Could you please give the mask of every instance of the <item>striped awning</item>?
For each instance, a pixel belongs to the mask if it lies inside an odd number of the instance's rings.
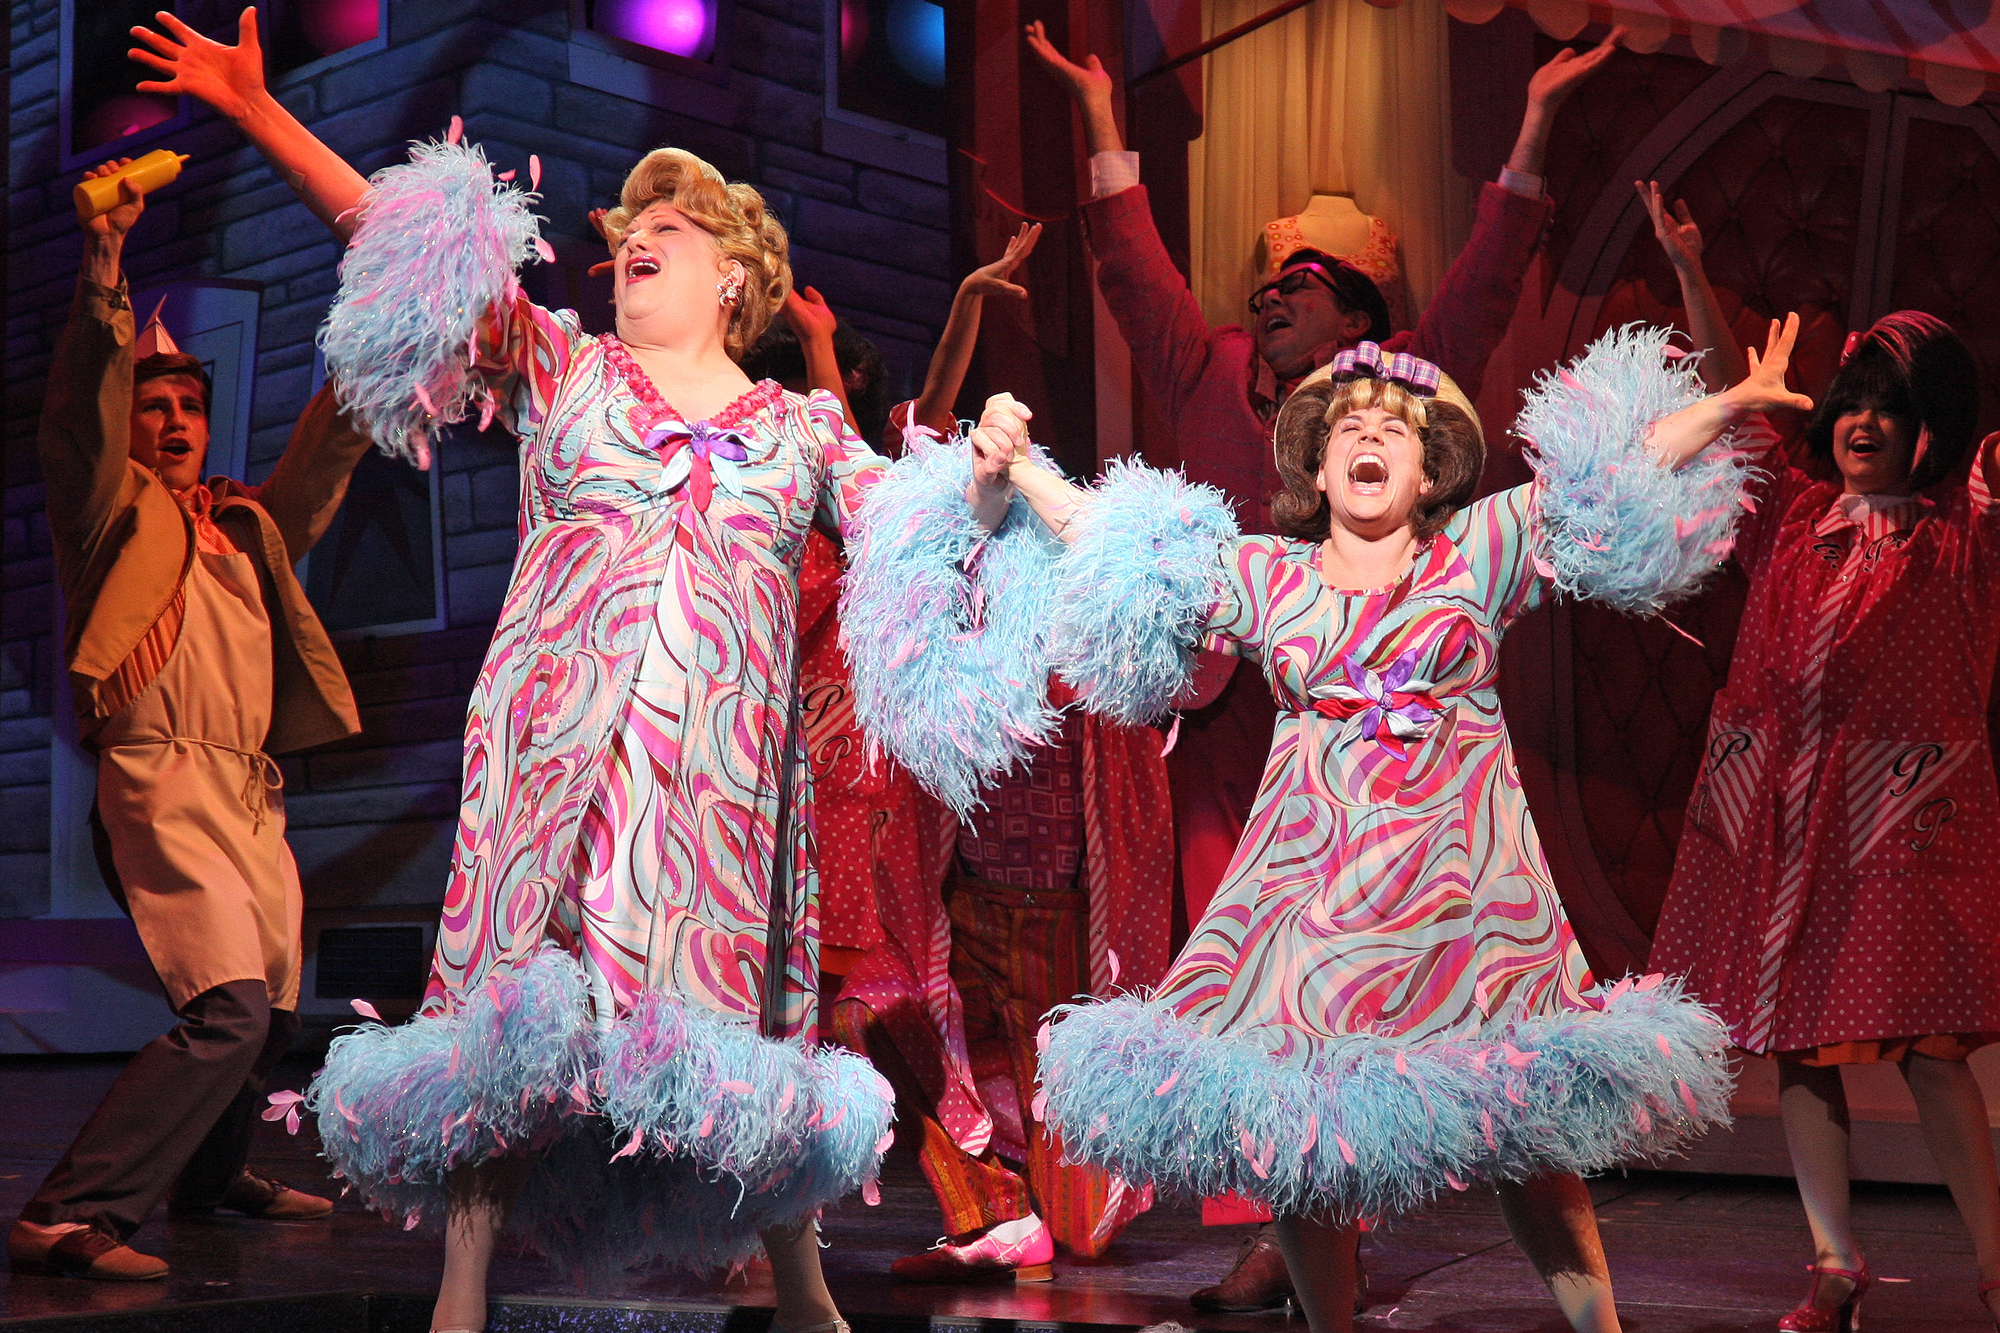
[[[1827,74],[1847,78],[1872,93],[1887,90],[1914,78],[1941,102],[1967,106],[2000,84],[2000,7],[1985,0],[1620,0],[1607,4],[1578,0],[1445,0],[1446,11],[1464,22],[1485,23],[1509,6],[1525,10],[1545,33],[1566,41],[1593,23],[1623,23],[1634,30],[1627,46],[1642,52],[1657,50],[1673,36],[1687,37],[1700,57],[1716,65],[1755,55],[1788,74],[1806,78]],[[1369,0],[1379,7],[1394,7],[1401,0]]]

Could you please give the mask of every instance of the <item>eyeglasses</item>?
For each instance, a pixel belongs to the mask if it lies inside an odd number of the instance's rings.
[[[1249,298],[1248,307],[1253,318],[1261,316],[1273,297],[1289,297],[1304,289],[1309,281],[1318,281],[1331,292],[1336,291],[1333,275],[1322,265],[1310,261],[1287,268],[1280,276],[1257,289]]]

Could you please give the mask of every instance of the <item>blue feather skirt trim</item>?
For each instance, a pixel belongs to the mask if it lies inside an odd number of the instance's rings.
[[[1181,475],[1118,459],[1074,521],[1058,570],[1048,630],[1053,666],[1090,711],[1128,725],[1147,724],[1167,711],[1191,681],[1205,622],[1223,594],[1225,580],[1220,547],[1238,536],[1234,515],[1219,490],[1187,482]]]
[[[1321,1043],[1311,1061],[1279,1061],[1256,1028],[1207,1035],[1160,1002],[1128,998],[1058,1009],[1043,1059],[1044,1117],[1073,1161],[1088,1162],[1128,1181],[1195,1198],[1238,1192],[1284,1214],[1342,1220],[1391,1216],[1423,1208],[1445,1189],[1552,1172],[1590,1173],[1669,1155],[1706,1128],[1727,1122],[1731,1081],[1723,1026],[1669,980],[1623,981],[1598,993],[1603,1009],[1499,1022],[1476,1037],[1419,1044],[1359,1035]]]
[[[1043,636],[1052,586],[1053,540],[1018,496],[997,533],[984,534],[965,499],[972,469],[966,442],[956,436],[938,441],[919,437],[862,500],[841,593],[840,630],[851,668],[856,714],[872,746],[879,744],[925,788],[962,815],[982,804],[981,789],[1053,737],[1060,717],[1048,701],[1048,662]]]
[[[1726,438],[1678,468],[1661,467],[1648,453],[1647,440],[1652,424],[1703,397],[1693,356],[1675,356],[1666,330],[1633,325],[1605,333],[1569,366],[1539,376],[1513,429],[1529,444],[1526,455],[1538,478],[1535,520],[1537,565],[1561,593],[1602,603],[1627,613],[1650,614],[1695,592],[1730,554],[1747,484],[1757,473]]]
[[[864,1059],[837,1048],[813,1050],[771,1040],[663,994],[648,994],[631,1013],[603,1027],[591,1024],[584,972],[569,954],[547,947],[509,974],[496,975],[449,1014],[421,1015],[397,1027],[373,1023],[337,1037],[306,1098],[317,1117],[325,1155],[368,1205],[411,1226],[444,1221],[449,1173],[460,1167],[525,1154],[533,1162],[508,1224],[561,1269],[591,1282],[652,1261],[700,1271],[736,1264],[754,1254],[762,1228],[797,1224],[856,1190],[872,1196],[893,1121],[893,1093]]]

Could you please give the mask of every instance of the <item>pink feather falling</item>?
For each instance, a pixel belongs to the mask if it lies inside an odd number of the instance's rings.
[[[269,1105],[260,1118],[268,1122],[283,1120],[289,1134],[297,1134],[300,1122],[300,1111],[304,1098],[303,1094],[289,1089],[271,1093],[268,1098]]]

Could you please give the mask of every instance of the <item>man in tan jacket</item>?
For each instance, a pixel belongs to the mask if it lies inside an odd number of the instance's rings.
[[[74,304],[49,373],[38,444],[67,619],[64,658],[78,705],[80,739],[100,756],[94,828],[107,878],[131,915],[181,1022],[136,1055],[14,1225],[7,1248],[13,1268],[126,1281],[163,1277],[168,1265],[125,1244],[168,1191],[176,1213],[226,1208],[262,1218],[324,1217],[332,1205],[248,1168],[245,1159],[265,1079],[297,1033],[302,901],[297,869],[285,841],[280,773],[269,756],[340,740],[360,731],[355,706],[337,657],[291,569],[329,524],[367,443],[320,393],[304,413],[273,476],[259,488],[220,478],[203,485],[210,386],[199,360],[171,350],[135,359],[136,329],[120,265],[123,241],[145,204],[127,185],[121,205],[87,224],[85,256]]]

